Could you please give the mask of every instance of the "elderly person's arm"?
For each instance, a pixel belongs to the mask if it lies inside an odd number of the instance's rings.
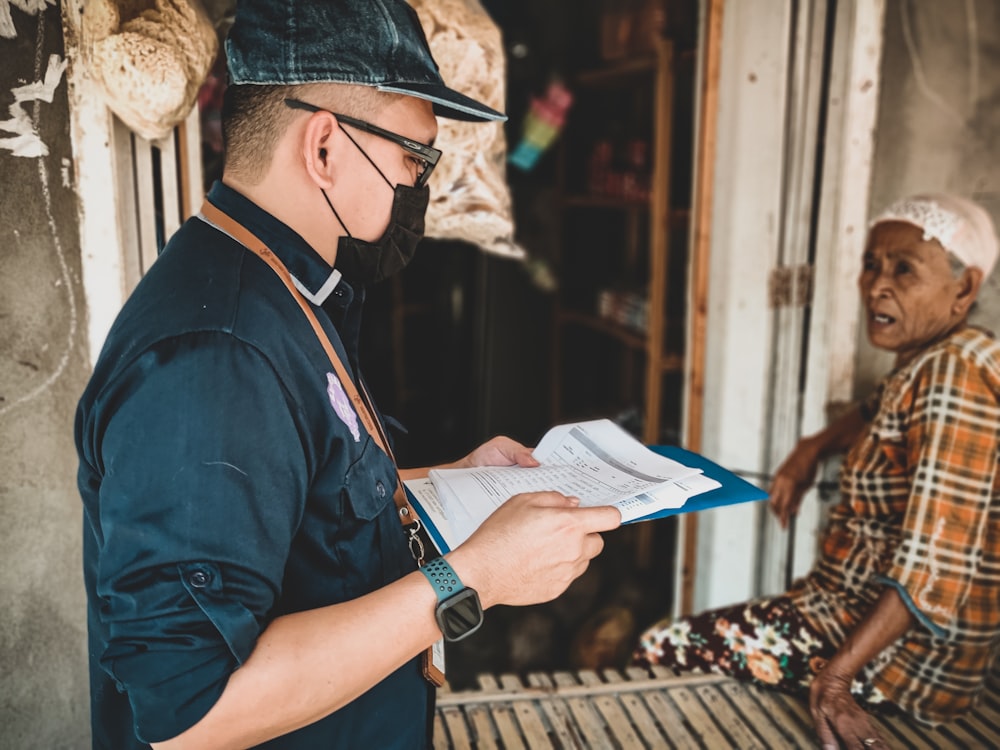
[[[856,702],[851,695],[850,689],[853,680],[862,667],[906,633],[916,620],[895,588],[887,587],[876,603],[822,671],[815,678],[810,689],[810,709],[818,736],[823,748],[838,748],[838,736],[845,747],[878,747],[881,740],[879,734],[869,716]]]
[[[853,406],[818,433],[801,439],[776,472],[769,490],[769,506],[782,527],[786,528],[789,522],[797,513],[805,493],[814,482],[820,462],[829,457],[846,451],[861,434],[868,422],[866,414],[870,413],[865,403]]]
[[[991,608],[979,585],[988,572],[981,569],[979,553],[986,541],[987,523],[993,503],[1000,448],[1000,411],[994,395],[996,372],[979,366],[977,361],[948,349],[927,360],[913,378],[912,421],[898,444],[909,470],[910,493],[902,528],[902,538],[888,569],[876,578],[886,586],[881,595],[812,684],[809,704],[823,746],[837,747],[837,737],[849,748],[866,739],[879,738],[872,722],[850,696],[851,683],[860,670],[912,628],[923,628],[944,639],[972,638],[967,620],[989,622],[988,612],[969,608],[968,602],[982,602],[979,608]],[[957,620],[961,609],[964,621]]]

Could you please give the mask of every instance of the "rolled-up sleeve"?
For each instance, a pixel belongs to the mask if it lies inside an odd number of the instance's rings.
[[[98,508],[91,511],[101,555],[97,578],[101,622],[108,644],[100,663],[127,695],[134,713],[138,737],[147,743],[169,739],[193,725],[215,704],[232,672],[248,658],[278,596],[290,543],[303,513],[309,458],[301,420],[295,406],[270,364],[252,347],[224,333],[207,332],[163,342],[134,361],[104,390],[96,414],[94,457],[104,465]]]
[[[946,638],[955,628],[957,613],[969,600],[980,572],[980,559],[993,495],[1000,435],[1000,413],[995,396],[975,362],[948,350],[926,362],[914,382],[913,416],[906,437],[909,466],[912,470],[912,488],[903,523],[903,538],[882,580],[896,587],[919,621],[936,635]],[[975,616],[976,607],[964,607],[964,617]]]

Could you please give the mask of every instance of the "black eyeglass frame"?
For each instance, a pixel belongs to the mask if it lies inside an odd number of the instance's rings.
[[[405,137],[362,120],[338,113],[292,98],[285,98],[284,102],[288,107],[314,113],[319,112],[326,112],[335,116],[338,121],[387,140],[396,144],[425,162],[426,166],[422,172],[417,176],[414,187],[421,188],[425,186],[443,152],[433,147]]]

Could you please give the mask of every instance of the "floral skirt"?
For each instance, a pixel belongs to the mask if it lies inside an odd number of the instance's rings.
[[[805,620],[787,597],[781,596],[717,609],[674,621],[661,622],[644,632],[632,660],[638,666],[664,665],[679,674],[685,672],[722,674],[789,692],[801,692],[807,690],[813,678],[836,652],[836,647],[830,643]],[[885,703],[885,697],[863,675],[852,684],[852,693],[860,702],[872,706]]]

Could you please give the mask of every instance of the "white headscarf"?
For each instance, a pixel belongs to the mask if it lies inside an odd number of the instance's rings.
[[[997,261],[1000,246],[994,225],[988,213],[979,205],[965,198],[948,194],[923,194],[902,199],[889,206],[870,223],[869,228],[886,221],[900,221],[912,224],[923,230],[923,240],[936,239],[943,248],[954,255],[967,266],[982,269],[984,279],[988,277]]]

